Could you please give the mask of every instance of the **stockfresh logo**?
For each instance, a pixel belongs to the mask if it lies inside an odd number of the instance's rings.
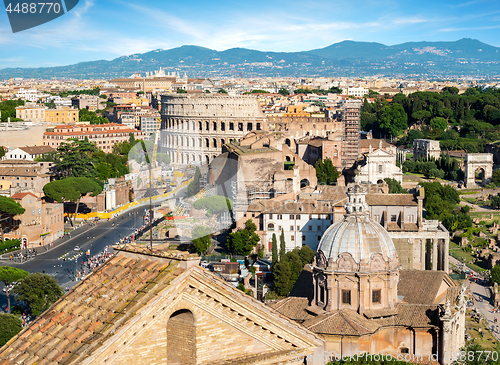
[[[19,32],[28,29],[35,27],[53,20],[61,16],[70,11],[78,4],[79,0],[61,0],[50,2],[36,2],[20,1],[4,0],[5,7],[13,33]]]

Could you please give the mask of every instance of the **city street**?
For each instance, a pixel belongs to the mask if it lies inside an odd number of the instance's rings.
[[[468,282],[467,287],[470,291],[474,297],[474,306],[471,308],[477,308],[487,321],[488,325],[491,331],[493,325],[496,329],[491,333],[500,341],[500,330],[496,330],[497,323],[500,327],[500,313],[493,313],[494,308],[490,298],[490,294],[488,289],[489,283],[485,283],[484,284],[482,280],[478,280],[478,282],[470,281]],[[450,256],[449,258],[451,263],[458,267],[461,265],[460,261]],[[478,273],[473,270],[469,268],[474,277],[481,277]],[[498,322],[494,325],[494,319],[497,318]]]
[[[39,272],[44,272],[55,277],[63,288],[74,286],[78,282],[73,280],[75,271],[82,269],[82,262],[86,261],[86,252],[90,249],[90,256],[94,256],[100,253],[104,252],[105,248],[114,245],[121,239],[134,233],[135,229],[142,226],[145,209],[149,209],[148,205],[143,205],[130,211],[130,216],[128,212],[109,221],[105,220],[101,220],[96,226],[89,226],[87,223],[71,232],[71,239],[67,236],[56,241],[51,249],[45,252],[43,248],[39,248],[37,256],[22,263],[9,260],[10,254],[5,254],[0,262],[0,266],[14,266],[32,273]],[[0,296],[0,312],[5,312],[7,305],[6,295],[2,290]],[[0,283],[0,290],[3,289],[3,283]],[[114,252],[110,247],[107,252]],[[74,250],[77,245],[80,250]],[[58,259],[63,256],[67,259]]]

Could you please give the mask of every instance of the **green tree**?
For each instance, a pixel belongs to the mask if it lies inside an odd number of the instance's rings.
[[[490,202],[490,205],[493,207],[498,208],[496,209],[500,208],[500,196],[496,195],[497,196],[493,196]]]
[[[286,252],[286,244],[284,235],[284,231],[283,228],[282,228],[280,236],[280,260],[285,256]]]
[[[280,94],[284,96],[288,96],[290,93],[287,89],[283,88],[280,88],[278,92]]]
[[[278,295],[283,296],[287,296],[291,289],[291,281],[290,281],[292,273],[290,266],[286,259],[281,259],[273,268],[274,286],[274,290]]]
[[[228,92],[222,88],[220,88],[217,92],[217,93],[228,94]]]
[[[0,315],[0,328],[2,329],[0,332],[0,347],[4,346],[8,341],[20,332],[23,328],[21,319],[17,315],[2,313]]]
[[[256,225],[250,219],[245,222],[245,228],[239,230],[235,232],[230,233],[228,237],[227,244],[228,247],[231,251],[241,255],[249,255],[254,248],[258,243],[260,241],[260,237],[255,233],[257,229]]]
[[[23,302],[32,315],[37,316],[52,305],[55,302],[64,294],[63,289],[58,284],[57,280],[50,275],[38,273],[29,275],[19,281],[12,291],[15,295],[17,300]]]
[[[8,313],[11,312],[10,293],[11,290],[9,290],[8,285],[18,281],[30,274],[28,272],[21,269],[16,268],[7,266],[2,266],[0,269],[0,281],[2,281],[6,290]]]
[[[331,159],[327,158],[324,162],[320,159],[318,159],[315,165],[316,175],[318,182],[318,184],[322,184],[331,185],[336,183],[338,178],[340,174],[335,166],[333,166]]]
[[[43,188],[44,194],[51,199],[61,203],[67,201],[76,203],[75,213],[74,217],[76,220],[76,215],[78,211],[79,202],[82,197],[88,194],[93,197],[99,195],[102,191],[102,186],[94,179],[83,177],[71,177],[61,180],[56,180],[46,184]]]
[[[69,139],[70,143],[62,142],[58,147],[56,153],[56,163],[59,174],[63,177],[67,177],[71,176],[76,177],[93,177],[98,176],[95,167],[98,162],[93,156],[93,153],[97,152],[97,147],[86,139],[85,140]]]
[[[273,233],[272,240],[272,264],[273,268],[274,266],[278,260],[278,255],[277,240],[276,235],[277,234]]]
[[[17,215],[24,214],[25,210],[19,203],[12,198],[0,195],[0,222],[11,218]],[[1,240],[4,241],[4,230],[0,229]],[[0,227],[1,228],[1,222]]]
[[[491,182],[498,186],[500,186],[500,169],[498,169],[494,171],[492,175]]]
[[[203,209],[207,210],[207,214],[210,216],[222,213],[223,212],[232,210],[233,205],[232,200],[228,198],[223,196],[213,195],[215,196],[211,196],[196,200],[193,204],[194,209]]]
[[[495,265],[490,271],[491,277],[490,279],[491,281],[492,286],[495,282],[500,285],[500,265]]]
[[[334,86],[333,86],[327,91],[330,93],[342,94],[342,89],[338,87]],[[378,93],[374,93],[377,94],[378,96]]]
[[[403,108],[400,104],[394,103],[396,104],[388,104],[384,109],[379,121],[380,128],[381,128],[391,134],[391,135],[396,137],[408,128],[407,121],[407,114]]]
[[[191,181],[187,188],[187,197],[190,197],[196,195],[200,190],[200,184],[201,172],[198,166],[196,168],[194,176],[193,181]]]
[[[5,155],[5,150],[3,146],[0,146],[0,159],[4,157]]]
[[[199,255],[206,253],[211,244],[210,235],[211,231],[209,227],[203,226],[195,226],[193,230],[193,237],[192,242],[196,250]]]
[[[443,131],[446,130],[447,126],[448,126],[448,122],[445,118],[439,117],[433,117],[430,122],[430,126],[434,129],[439,129]]]
[[[176,92],[179,93],[187,93],[187,91],[181,88],[178,88]]]
[[[392,194],[396,194],[407,193],[407,190],[403,189],[401,185],[397,180],[390,178],[385,178],[384,180],[387,184],[389,188],[389,193]]]

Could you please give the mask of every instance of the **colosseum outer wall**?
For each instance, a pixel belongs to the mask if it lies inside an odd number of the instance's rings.
[[[256,98],[252,96],[245,96],[170,94],[161,96],[161,134],[160,151],[169,154],[174,162],[177,157],[177,148],[179,148],[179,164],[188,164],[193,162],[208,163],[222,152],[222,145],[234,139],[239,140],[251,131],[262,130],[267,130],[266,118],[261,109]]]

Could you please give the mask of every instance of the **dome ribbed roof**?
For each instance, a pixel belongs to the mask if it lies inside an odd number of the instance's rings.
[[[390,260],[396,255],[396,249],[392,240],[387,231],[379,224],[373,221],[365,214],[347,214],[343,219],[331,225],[326,231],[322,237],[317,250],[322,250],[327,260],[332,258],[336,261],[340,254],[346,252],[351,254],[356,263],[364,262],[368,262],[373,253],[381,253],[385,261]]]

